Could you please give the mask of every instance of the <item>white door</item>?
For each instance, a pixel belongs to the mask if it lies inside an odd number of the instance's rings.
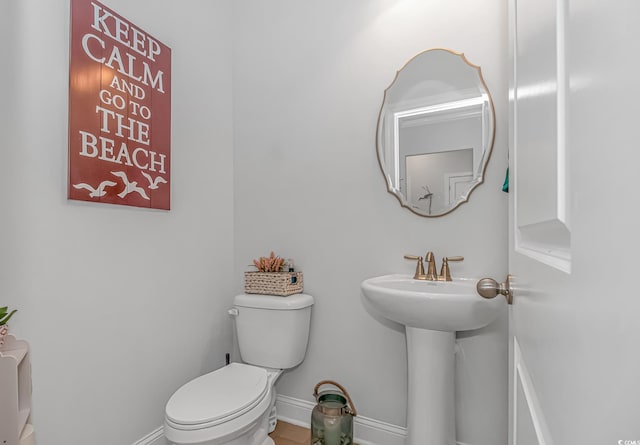
[[[514,445],[550,444],[563,445],[640,445],[640,30],[640,1],[636,0],[510,0],[510,37],[513,66],[511,105],[510,273],[514,275],[514,301],[510,311],[510,334],[512,349],[509,444]]]

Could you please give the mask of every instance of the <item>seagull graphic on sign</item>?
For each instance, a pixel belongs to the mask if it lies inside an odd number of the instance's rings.
[[[135,192],[140,194],[146,201],[151,199],[146,195],[145,190],[137,185],[137,181],[129,181],[129,180],[125,172],[121,171],[113,172],[112,170],[111,174],[120,177],[123,181],[125,185],[125,189],[117,195],[121,198],[125,198],[129,193]]]
[[[73,187],[77,189],[85,189],[89,191],[89,197],[101,197],[106,194],[105,187],[114,186],[118,184],[115,182],[106,180],[101,182],[97,188],[93,188],[90,184],[84,183],[73,184]]]
[[[149,182],[149,189],[159,189],[158,184],[161,183],[165,183],[166,185],[167,181],[163,178],[164,177],[158,176],[154,179],[153,180],[152,176],[147,173],[143,171],[142,174]]]

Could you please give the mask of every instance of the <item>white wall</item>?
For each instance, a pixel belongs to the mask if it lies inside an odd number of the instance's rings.
[[[278,387],[281,394],[310,401],[314,384],[325,378],[336,379],[348,388],[361,415],[399,425],[405,425],[406,381],[405,335],[399,326],[383,324],[364,310],[358,286],[365,277],[396,272],[412,273],[415,266],[402,258],[407,253],[424,255],[430,249],[440,258],[445,255],[465,255],[465,261],[452,266],[454,276],[490,276],[500,279],[507,273],[507,196],[500,191],[507,163],[507,102],[506,5],[501,1],[464,1],[374,0],[303,2],[292,0],[246,0],[234,3],[234,96],[235,284],[240,292],[243,272],[254,258],[272,251],[293,259],[305,275],[305,291],[316,297],[308,356],[300,367],[284,375]],[[496,107],[497,121],[496,143],[483,185],[474,192],[470,201],[445,218],[423,219],[402,208],[386,190],[375,153],[375,128],[383,93],[398,69],[417,53],[437,46],[464,52],[470,61],[481,66]],[[506,444],[507,355],[506,316],[486,330],[460,335],[458,361],[458,440],[473,445]]]
[[[73,444],[126,445],[136,441],[162,424],[165,401],[178,386],[197,375],[223,364],[224,355],[231,343],[231,327],[225,311],[232,299],[233,214],[232,161],[230,2],[193,0],[187,4],[168,0],[103,0],[107,4],[173,49],[172,206],[171,212],[66,201],[69,0],[11,0],[1,2],[3,56],[8,50],[12,57],[3,60],[1,120],[10,119],[0,134],[3,158],[0,164],[2,223],[0,234],[0,302],[20,309],[11,324],[12,332],[31,341],[33,353],[33,417],[38,443],[53,445]],[[4,82],[14,67],[17,74],[8,85]]]
[[[3,302],[20,309],[11,328],[33,346],[34,418],[39,442],[53,445],[89,443],[110,445],[132,443],[161,424],[164,404],[176,387],[196,375],[221,365],[230,341],[231,328],[225,312],[234,292],[242,291],[242,274],[252,258],[273,250],[294,260],[305,273],[305,290],[317,297],[307,361],[282,378],[279,392],[308,401],[315,382],[331,377],[346,385],[362,415],[400,425],[405,423],[406,359],[404,334],[399,326],[381,324],[362,308],[358,285],[364,277],[394,272],[412,273],[414,267],[401,257],[406,253],[466,256],[465,262],[452,266],[454,275],[502,277],[506,272],[506,198],[500,191],[506,162],[506,43],[505,6],[499,1],[426,2],[419,0],[367,0],[310,2],[245,0],[233,2],[233,21],[229,1],[103,0],[108,5],[173,48],[172,211],[164,212],[66,201],[68,44],[68,0],[10,0],[2,2],[2,55],[9,54],[7,69],[2,69],[2,128],[0,264],[0,293]],[[481,66],[496,107],[498,127],[495,148],[484,185],[474,192],[471,202],[446,217],[426,220],[400,208],[395,198],[386,193],[375,154],[375,127],[383,91],[410,56],[433,46],[463,51],[471,61]],[[459,441],[475,445],[506,443],[506,368],[505,319],[484,331],[461,335],[459,361]]]

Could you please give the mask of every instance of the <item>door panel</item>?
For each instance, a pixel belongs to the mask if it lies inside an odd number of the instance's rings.
[[[545,420],[536,395],[531,378],[521,354],[518,342],[514,339],[513,347],[514,357],[513,367],[514,373],[513,404],[516,423],[513,433],[514,440],[514,444],[521,445],[547,445],[551,444]]]
[[[514,162],[515,218],[516,230],[515,247],[517,251],[564,271],[570,271],[570,235],[567,196],[569,192],[569,180],[567,166],[566,121],[566,96],[567,92],[566,59],[566,0],[517,0],[517,8],[512,8],[515,14],[512,36],[514,74],[511,89],[514,98],[512,107],[513,119]]]
[[[510,149],[511,168],[509,268],[513,277],[514,301],[510,311],[510,444],[603,445],[640,442],[640,352],[640,273],[640,201],[637,181],[640,164],[640,80],[640,1],[620,0],[612,3],[583,0],[550,1],[512,0],[510,7],[510,53],[513,64],[511,88]],[[532,48],[536,62],[528,65],[518,57],[528,57],[527,48]],[[518,95],[518,85],[541,97],[534,99],[525,91]],[[538,188],[532,187],[536,180],[545,183]]]

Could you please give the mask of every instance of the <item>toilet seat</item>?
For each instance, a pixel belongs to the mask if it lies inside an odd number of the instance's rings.
[[[228,422],[241,416],[259,405],[269,392],[269,381],[267,369],[240,363],[233,363],[229,365],[199,377],[186,384],[176,391],[166,405],[166,422],[174,428],[181,430],[195,430],[207,428]]]

